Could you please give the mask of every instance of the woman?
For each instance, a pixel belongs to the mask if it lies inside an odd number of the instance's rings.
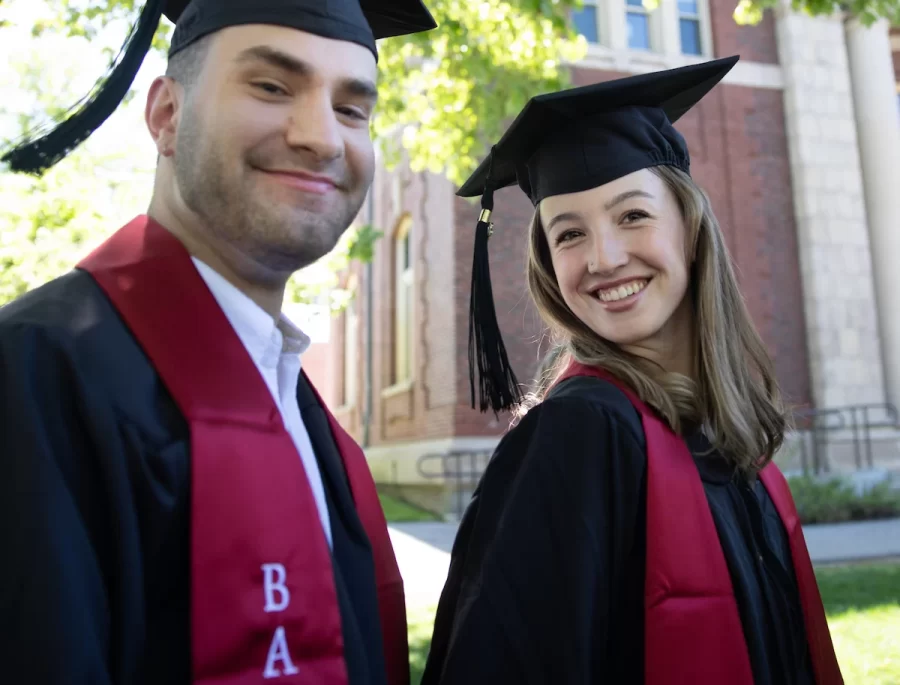
[[[671,124],[709,91],[738,60],[733,58],[556,93],[533,99],[460,194],[483,194],[473,281],[473,355],[478,359],[484,403],[501,410],[515,393],[490,304],[485,250],[492,190],[518,182],[537,208],[529,233],[527,276],[530,293],[544,320],[565,343],[553,381],[499,445],[459,529],[446,586],[440,602],[424,685],[634,683],[712,685],[830,685],[842,682],[814,576],[787,484],[770,460],[781,444],[787,422],[770,360],[743,304],[721,232],[705,194],[690,179],[687,145]]]

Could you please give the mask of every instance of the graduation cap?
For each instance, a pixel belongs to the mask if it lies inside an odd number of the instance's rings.
[[[163,14],[176,25],[169,51],[170,58],[202,37],[226,27],[247,24],[272,24],[296,29],[327,38],[355,42],[371,50],[377,59],[376,40],[431,30],[438,26],[421,0],[146,0],[136,24],[106,77],[93,93],[72,108],[68,117],[47,133],[21,142],[1,158],[13,171],[40,174],[57,163],[90,136],[113,113],[127,93],[151,45],[153,37]]]
[[[470,383],[473,408],[475,404],[475,365],[478,369],[481,412],[489,407],[495,412],[513,407],[520,399],[519,385],[507,356],[494,309],[488,258],[488,239],[492,231],[493,192],[517,183],[536,207],[545,197],[583,191],[603,185],[642,169],[663,165],[673,166],[689,174],[690,160],[686,142],[672,124],[702,99],[732,68],[740,58],[736,56],[664,71],[644,74],[532,97],[487,157],[456,194],[462,197],[481,196],[481,211],[476,229],[470,301],[469,349]]]

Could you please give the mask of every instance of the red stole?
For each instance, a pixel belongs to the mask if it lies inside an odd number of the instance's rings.
[[[646,438],[647,462],[647,535],[645,597],[645,682],[649,685],[753,685],[753,675],[729,573],[699,474],[686,444],[660,418],[625,385],[604,370],[572,362],[557,382],[575,376],[592,376],[609,381],[622,390],[640,414]],[[817,685],[841,685],[843,681],[833,648],[819,591],[794,504],[785,478],[772,462],[759,475],[775,505],[788,534]]]
[[[347,685],[340,616],[331,555],[302,463],[266,384],[179,240],[154,221],[142,215],[126,225],[78,265],[98,282],[156,369],[189,424],[191,437],[191,621],[193,682],[202,685],[251,685],[273,679],[278,683]],[[409,679],[406,617],[402,583],[375,488],[362,452],[326,410],[357,508],[373,549],[389,685],[408,685]]]

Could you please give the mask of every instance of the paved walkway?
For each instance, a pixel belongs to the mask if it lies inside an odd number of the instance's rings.
[[[818,564],[857,561],[889,557],[900,557],[900,517],[886,520],[813,525],[804,527],[804,534],[813,562]]]
[[[390,534],[406,586],[407,602],[410,607],[424,607],[436,605],[447,576],[452,545],[458,525],[449,523],[407,523],[390,525]],[[840,563],[890,557],[900,558],[900,518],[878,521],[804,526],[804,532],[811,558],[815,564]]]
[[[450,550],[456,531],[456,524],[430,523],[392,524],[389,530],[392,542],[404,582],[407,606],[427,608],[436,606],[447,576],[450,559]]]

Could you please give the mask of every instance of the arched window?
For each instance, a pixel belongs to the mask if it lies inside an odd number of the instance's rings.
[[[412,378],[413,324],[413,287],[414,281],[411,242],[412,219],[407,215],[400,220],[394,233],[393,267],[394,313],[394,353],[392,381],[394,385],[409,382]]]

